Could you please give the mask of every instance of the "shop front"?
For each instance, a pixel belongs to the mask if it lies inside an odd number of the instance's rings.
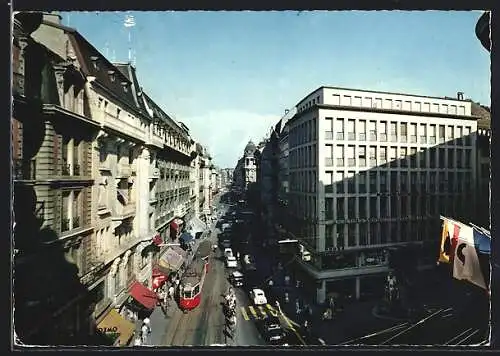
[[[135,325],[131,322],[127,320],[120,315],[117,310],[111,309],[107,315],[98,323],[97,328],[98,333],[108,339],[110,344],[114,346],[128,346],[134,334],[135,329]]]

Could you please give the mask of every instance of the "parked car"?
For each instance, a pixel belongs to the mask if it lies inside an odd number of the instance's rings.
[[[256,268],[254,259],[250,255],[246,254],[243,258],[243,265],[245,270],[248,271],[256,270],[258,268]]]
[[[226,267],[229,268],[237,268],[237,261],[235,257],[231,255],[226,257]]]
[[[255,288],[250,291],[250,298],[254,305],[262,305],[267,304],[267,299],[263,290],[256,288]]]

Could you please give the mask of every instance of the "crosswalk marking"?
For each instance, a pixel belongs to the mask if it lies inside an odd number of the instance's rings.
[[[277,312],[270,304],[266,304],[266,306],[272,316],[277,317],[278,317],[278,313]]]
[[[256,311],[253,306],[249,306],[249,309],[250,311],[254,317],[257,317],[257,315]]]
[[[267,314],[263,306],[261,305],[259,305],[259,309],[262,315],[265,317],[267,316]]]
[[[248,321],[250,320],[250,319],[244,307],[241,307],[241,311],[244,319]]]

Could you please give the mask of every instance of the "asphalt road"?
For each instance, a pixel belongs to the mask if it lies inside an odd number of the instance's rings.
[[[210,267],[202,291],[202,299],[200,305],[192,311],[184,313],[175,306],[168,313],[168,321],[161,345],[170,346],[205,346],[216,345],[239,346],[251,346],[266,345],[256,328],[253,316],[249,308],[250,304],[246,292],[236,289],[238,307],[236,332],[232,340],[225,332],[225,322],[222,307],[223,295],[229,287],[228,276],[232,270],[226,270],[222,256],[222,251],[218,250],[215,255],[211,257]],[[215,244],[217,240],[217,229],[212,228],[212,234],[208,238]],[[224,211],[224,207],[219,204],[219,209]]]

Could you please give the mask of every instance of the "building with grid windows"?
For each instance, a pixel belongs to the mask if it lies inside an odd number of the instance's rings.
[[[366,278],[386,275],[389,270],[389,257],[391,248],[405,246],[418,250],[418,265],[433,264],[440,228],[439,216],[444,215],[473,221],[476,203],[476,144],[477,118],[471,115],[471,102],[464,99],[460,92],[457,99],[450,99],[329,87],[321,87],[300,101],[296,107],[297,113],[288,122],[288,185],[288,212],[293,223],[289,230],[313,256],[310,262],[298,261],[305,283],[311,286],[305,290],[316,290],[316,301],[323,302],[328,292],[346,290],[360,298],[362,284],[368,287],[377,278]]]

